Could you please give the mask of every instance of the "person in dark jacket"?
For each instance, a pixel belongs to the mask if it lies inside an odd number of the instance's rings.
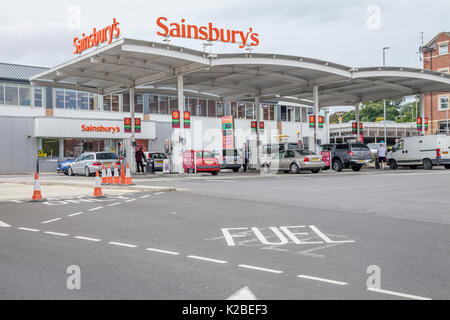
[[[139,174],[140,170],[141,169],[142,169],[142,173],[144,173],[144,166],[143,161],[145,161],[146,160],[144,152],[141,150],[144,148],[140,147],[138,151],[135,153],[135,157],[137,166],[137,171]]]

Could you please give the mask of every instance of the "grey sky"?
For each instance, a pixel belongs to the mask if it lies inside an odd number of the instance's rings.
[[[394,1],[360,1],[342,0],[336,1],[296,0],[206,1],[117,1],[59,1],[41,0],[8,2],[0,14],[0,37],[2,45],[0,52],[0,61],[5,62],[53,66],[73,58],[72,49],[73,38],[96,27],[107,26],[115,16],[120,23],[122,37],[162,41],[156,34],[156,17],[163,16],[178,23],[182,17],[189,23],[200,25],[211,22],[220,27],[247,31],[249,27],[260,34],[260,46],[254,52],[278,53],[312,57],[352,66],[370,66],[382,64],[382,46],[392,47],[387,53],[387,65],[420,67],[417,52],[419,44],[419,32],[423,30],[426,41],[440,31],[450,31],[450,2],[441,0],[415,1],[400,0]],[[81,24],[79,30],[68,30],[67,25],[67,8],[74,5],[81,9]],[[369,28],[366,22],[372,17],[367,11],[372,4],[380,9],[379,29]],[[202,40],[193,40],[174,39],[170,43],[202,50]],[[243,50],[232,44],[215,44],[212,50],[216,52],[234,52]]]

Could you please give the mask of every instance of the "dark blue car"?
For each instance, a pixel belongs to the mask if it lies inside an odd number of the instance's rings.
[[[67,159],[62,161],[58,161],[57,168],[57,173],[63,173],[67,175],[68,174],[67,170],[68,168],[68,164],[72,162],[73,162],[74,158],[70,158],[72,159]]]

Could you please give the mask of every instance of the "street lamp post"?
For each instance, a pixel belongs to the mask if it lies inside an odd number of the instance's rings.
[[[386,104],[385,99],[383,99],[384,111],[384,140],[385,146],[387,149],[387,131],[386,114]],[[383,47],[383,67],[385,67],[385,51],[388,49],[390,49],[390,47]]]

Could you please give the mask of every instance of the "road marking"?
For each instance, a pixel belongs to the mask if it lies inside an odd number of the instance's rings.
[[[276,270],[272,269],[263,268],[249,265],[241,264],[237,266],[239,267],[246,268],[256,270],[268,272],[279,274],[283,273],[283,271]]]
[[[228,296],[227,300],[257,300],[256,296],[255,296],[247,286],[245,286],[229,297]]]
[[[407,294],[391,291],[381,289],[373,288],[370,287],[366,289],[369,291],[371,291],[375,292],[388,294],[402,297],[419,300],[433,300],[430,298],[413,295]]]
[[[0,222],[0,227],[12,227],[10,225],[5,223],[1,221]]]
[[[150,195],[145,195],[140,197],[141,199],[146,198],[152,196]]]
[[[17,203],[23,203],[21,201],[17,200],[10,200],[10,202]]]
[[[114,242],[109,242],[109,244],[114,245],[126,247],[135,248],[137,247],[137,245],[127,244],[128,243]]]
[[[36,229],[28,228],[19,227],[18,229],[20,230],[27,231],[35,232],[39,232],[41,230]]]
[[[46,234],[61,236],[68,236],[68,234],[54,232],[48,231],[43,232]]]
[[[48,220],[40,223],[45,224],[55,221],[63,219],[61,218],[56,218],[54,219]]]
[[[98,210],[103,208],[103,206],[99,207],[97,207],[87,210],[89,211],[93,211]]]
[[[129,202],[136,201],[136,199],[131,199],[124,201],[125,202]]]
[[[68,217],[76,216],[77,215],[83,214],[83,212],[79,212],[75,213],[68,215]]]
[[[146,248],[145,250],[157,252],[162,253],[174,255],[178,255],[181,253],[177,252],[164,250],[153,248]]]
[[[74,238],[84,240],[90,241],[97,242],[101,241],[101,239],[92,238],[88,237],[78,236],[74,236]]]
[[[163,194],[165,192],[158,192],[153,195],[156,195]]]
[[[121,204],[121,202],[118,202],[110,204],[107,206],[113,206]]]
[[[350,240],[334,241],[330,239],[316,227],[313,225],[308,226],[321,238],[322,238],[323,241],[327,243],[352,243],[356,242],[354,240]]]
[[[229,263],[227,261],[214,259],[198,256],[193,255],[189,255],[186,257],[194,259],[207,261],[212,262],[223,264]]]
[[[332,284],[341,285],[343,286],[349,284],[345,282],[338,281],[322,278],[310,276],[304,275],[297,275],[298,278],[309,279],[309,280],[313,280],[330,283]]]

